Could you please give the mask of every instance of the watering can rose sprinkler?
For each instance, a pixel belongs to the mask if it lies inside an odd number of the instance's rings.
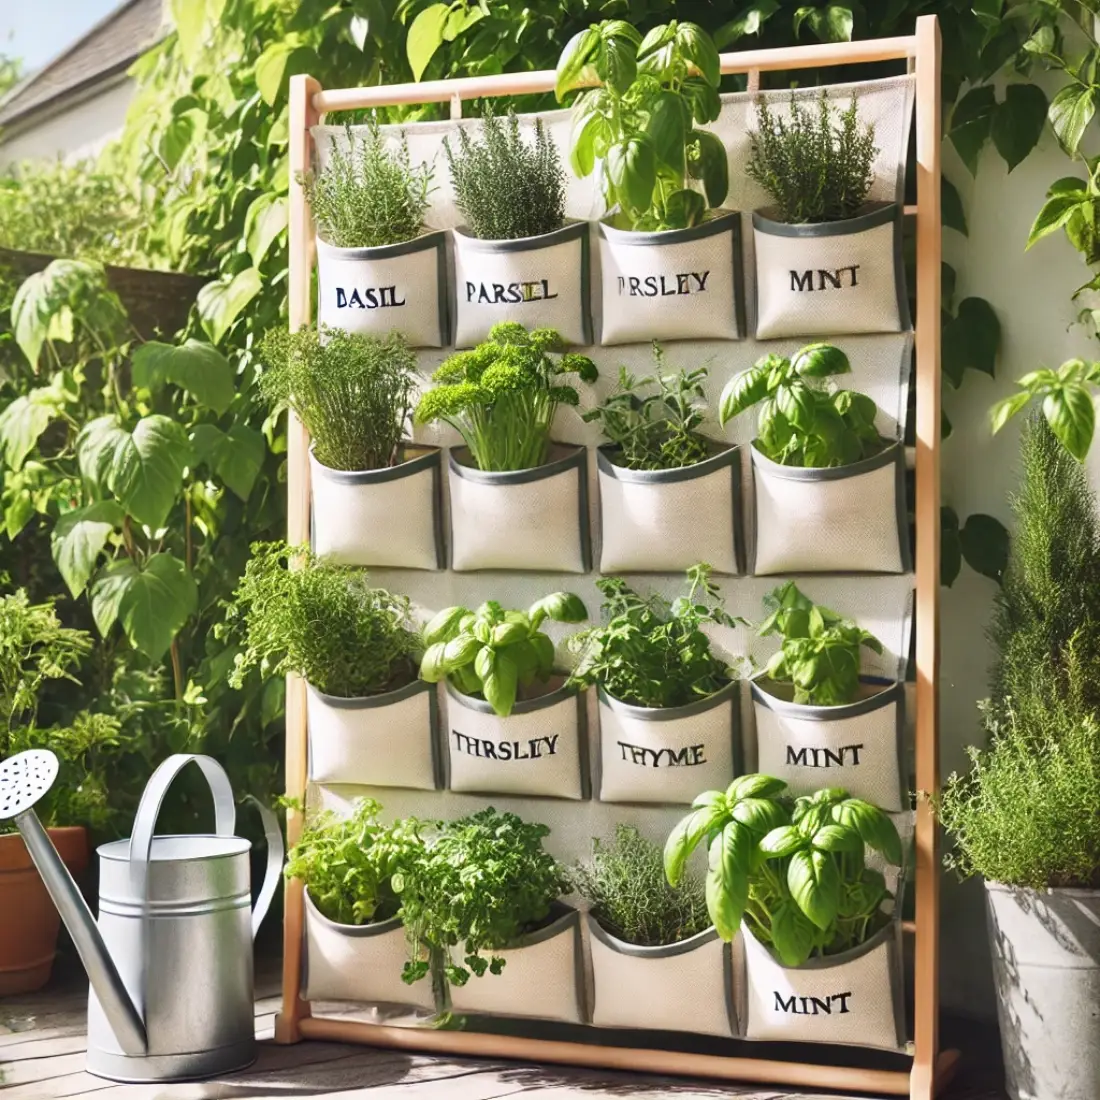
[[[0,763],[0,820],[13,820],[74,942],[90,979],[87,1070],[98,1076],[125,1082],[184,1080],[220,1075],[248,1066],[255,1058],[252,941],[276,890],[283,861],[283,840],[273,813],[258,803],[267,839],[267,868],[254,911],[251,907],[249,841],[235,836],[235,808],[231,785],[221,766],[209,755],[171,755],[154,772],[142,795],[131,838],[100,845],[100,891],[98,924],[32,808],[57,779],[58,762],[52,751],[36,749],[20,753]],[[192,761],[200,768],[213,794],[216,826],[212,835],[153,836],[164,795],[180,770]]]

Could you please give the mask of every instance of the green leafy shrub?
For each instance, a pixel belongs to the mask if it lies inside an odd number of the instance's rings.
[[[902,845],[893,821],[881,810],[834,787],[790,801],[784,781],[756,773],[735,779],[726,791],[706,791],[694,800],[692,809],[671,832],[663,852],[667,880],[674,885],[680,882],[689,856],[703,842],[709,851],[706,894],[709,915],[721,938],[732,941],[743,918],[754,935],[786,966],[797,966],[814,957],[839,954],[868,940],[888,919],[882,904],[891,898],[883,874],[865,865],[867,847],[877,851],[892,865],[901,865]]]
[[[819,343],[806,346],[789,359],[773,353],[762,357],[750,368],[735,375],[724,388],[719,401],[720,425],[759,405],[756,447],[768,458],[783,465],[813,468],[847,465],[880,452],[887,443],[874,425],[878,409],[871,397],[849,390],[827,388],[824,379],[851,372],[848,356],[834,346]]]
[[[593,383],[599,375],[591,358],[571,352],[552,357],[564,349],[560,335],[550,328],[528,330],[518,323],[501,323],[492,327],[488,340],[471,350],[457,352],[444,361],[432,376],[437,385],[422,396],[414,414],[418,424],[445,420],[461,434],[479,470],[504,471],[535,468],[546,461],[554,417],[559,405],[579,405],[579,393],[563,380],[574,374],[584,383]]]
[[[564,870],[542,846],[550,828],[489,807],[472,815],[426,828],[422,857],[411,862],[394,886],[401,898],[401,913],[409,939],[411,959],[405,965],[403,979],[410,984],[429,974],[433,958],[448,982],[461,987],[472,975],[500,974],[506,961],[494,952],[505,949],[525,933],[539,928],[550,917],[552,903],[570,889]]]
[[[457,209],[461,212],[470,231],[477,238],[491,240],[516,239],[541,235],[560,229],[565,219],[565,177],[557,150],[541,119],[536,119],[533,143],[523,141],[518,118],[511,112],[505,120],[494,115],[491,105],[487,105],[481,122],[479,140],[475,140],[465,128],[458,130],[458,148],[453,148],[449,139],[444,139],[444,148],[450,169]]]
[[[540,628],[545,620],[577,624],[588,616],[583,601],[571,593],[557,592],[538,601],[526,612],[514,610],[506,611],[495,601],[487,601],[474,612],[460,605],[439,611],[424,630],[425,651],[420,666],[420,678],[433,684],[446,677],[464,694],[483,697],[502,718],[509,715],[520,692],[538,682],[547,683],[554,668],[555,644]]]
[[[617,464],[633,470],[669,470],[694,465],[710,456],[712,442],[699,431],[706,417],[705,383],[708,373],[706,366],[687,372],[682,369],[674,373],[664,371],[664,351],[654,343],[655,371],[652,376],[637,378],[620,367],[618,391],[581,417],[586,422],[599,422],[604,434],[614,447],[610,457]]]
[[[227,625],[235,631],[243,627],[244,647],[237,657],[230,681],[238,686],[248,670],[256,666],[265,678],[297,673],[320,692],[343,698],[359,698],[393,690],[414,680],[422,645],[406,598],[370,585],[368,574],[362,569],[329,563],[314,556],[307,547],[291,548],[282,543],[257,544],[227,612]]]
[[[792,686],[794,703],[833,706],[854,702],[859,692],[860,648],[865,647],[881,655],[883,646],[875,637],[852,621],[822,606],[815,604],[799,590],[793,581],[787,581],[764,598],[765,608],[770,614],[757,630],[760,637],[778,633],[782,639],[781,649],[770,659],[765,669],[766,675],[775,682]]]
[[[789,119],[774,111],[763,96],[757,100],[758,129],[750,133],[752,149],[746,169],[748,176],[762,186],[775,203],[780,221],[795,224],[837,221],[855,216],[864,204],[874,179],[874,163],[877,152],[873,125],[860,126],[856,98],[845,111],[835,110],[839,124],[834,121],[834,110],[824,89],[818,98],[816,111],[804,106],[792,92]]]
[[[393,887],[393,879],[422,854],[420,823],[415,819],[400,820],[391,825],[380,824],[381,805],[372,798],[357,799],[351,814],[342,818],[330,811],[319,814],[308,821],[298,841],[290,850],[285,871],[286,878],[302,880],[319,912],[330,920],[343,925],[359,925],[387,920],[398,914],[400,900]]]
[[[385,246],[411,240],[420,234],[429,202],[433,172],[429,165],[412,166],[404,133],[396,151],[390,148],[375,116],[367,120],[365,132],[355,133],[349,123],[346,127],[347,148],[337,141],[331,144],[327,163],[319,173],[305,172],[300,178],[321,239],[332,246],[344,248]]]
[[[710,924],[702,880],[688,873],[683,874],[677,887],[670,886],[665,876],[661,849],[641,835],[635,827],[620,823],[616,827],[613,841],[608,845],[594,838],[591,859],[576,865],[570,872],[574,890],[590,902],[592,915],[607,932],[624,942],[645,946],[663,946],[677,943],[704,931]]]
[[[702,627],[713,624],[731,626],[738,621],[725,612],[718,587],[710,579],[710,566],[700,563],[687,571],[688,593],[671,602],[655,594],[643,598],[621,578],[603,577],[595,582],[604,599],[601,609],[604,623],[579,632],[568,643],[579,658],[568,682],[577,687],[597,685],[622,703],[648,707],[677,707],[707,697],[731,682],[730,667],[711,651],[711,642]]]
[[[294,333],[281,326],[266,334],[258,351],[266,369],[260,380],[260,391],[273,407],[289,406],[309,431],[316,459],[331,469],[350,471],[378,470],[396,464],[400,459],[417,379],[417,357],[400,334],[394,333],[382,338],[324,327],[320,330],[307,328]]]

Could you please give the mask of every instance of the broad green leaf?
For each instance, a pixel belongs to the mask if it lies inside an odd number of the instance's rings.
[[[170,6],[172,25],[175,28],[183,60],[189,65],[193,65],[203,41],[208,16],[206,0],[171,0]]]
[[[254,266],[259,266],[271,245],[288,226],[288,201],[285,197],[265,194],[254,200],[249,207],[245,220],[245,234],[248,251]]]
[[[650,101],[648,121],[645,130],[652,144],[658,163],[681,175],[685,170],[685,145],[688,129],[688,121],[685,117],[685,104],[679,95],[670,91],[661,91]]]
[[[202,463],[236,495],[243,501],[247,501],[263,464],[267,449],[263,433],[238,420],[234,422],[227,433],[211,424],[198,424],[192,431],[190,438],[197,462]]]
[[[16,342],[30,363],[36,366],[43,346],[47,339],[71,341],[74,308],[93,327],[106,328],[110,322],[117,321],[118,300],[107,291],[105,275],[102,265],[75,260],[59,259],[51,262],[45,269],[30,276],[21,284],[12,302],[10,313]]]
[[[643,212],[649,206],[656,180],[656,159],[652,145],[642,134],[616,143],[609,148],[605,163],[605,170],[623,208]]]
[[[76,598],[83,592],[96,567],[97,560],[113,531],[123,523],[125,513],[116,502],[105,499],[63,514],[56,522],[51,533],[51,548],[53,559],[72,596]]]
[[[1083,188],[1079,190],[1062,190],[1050,196],[1040,210],[1031,227],[1025,249],[1029,249],[1041,239],[1063,227],[1076,212],[1091,202],[1088,192]]]
[[[175,637],[197,608],[198,594],[195,582],[182,561],[167,553],[158,553],[149,558],[142,569],[128,577],[118,607],[118,618],[131,645],[155,661],[163,657]]]
[[[732,817],[747,828],[757,837],[761,837],[785,823],[787,819],[786,811],[782,806],[771,798],[742,797],[731,806]]]
[[[987,301],[979,298],[967,298],[960,303],[956,317],[946,324],[942,332],[943,345],[942,352],[944,374],[956,388],[961,383],[963,372],[969,368],[994,377],[997,357],[1000,348],[1001,330],[999,319]]]
[[[807,434],[813,432],[816,421],[816,403],[813,392],[804,384],[799,382],[778,388],[775,395],[776,407],[792,426]]]
[[[718,51],[709,35],[697,23],[683,22],[677,25],[675,40],[681,54],[700,74],[706,82],[716,88],[720,79],[720,61]]]
[[[220,414],[226,411],[235,396],[234,375],[228,360],[212,345],[189,338],[184,344],[176,346],[151,340],[137,348],[132,357],[133,381],[136,386],[156,391],[165,383],[172,383],[189,393],[201,404]]]
[[[101,636],[106,637],[118,618],[120,604],[138,570],[129,559],[109,563],[98,575],[91,586],[90,595],[92,614]]]
[[[946,176],[941,176],[941,215],[943,227],[954,229],[964,236],[969,235],[963,205],[958,191]],[[945,297],[950,301],[950,296],[945,293]]]
[[[638,70],[638,55],[639,37],[632,26],[622,21],[610,21],[601,28],[601,49],[597,64],[602,70],[601,77],[606,85],[621,95],[627,91],[636,78]]]
[[[969,516],[959,533],[960,550],[963,558],[974,571],[1001,584],[1008,562],[1010,543],[1010,536],[1003,524],[994,517],[979,512]]]
[[[450,42],[480,21],[488,14],[488,7],[475,6],[466,9],[457,6],[451,10],[444,26],[443,37],[445,41]]]
[[[582,600],[571,592],[557,592],[542,598],[531,605],[527,614],[532,621],[536,619],[540,621],[544,618],[563,623],[578,623],[587,619],[587,610]]]
[[[599,32],[596,26],[590,26],[572,37],[564,48],[557,64],[556,97],[560,102],[568,92],[596,83],[598,76],[594,63],[600,44]]]
[[[771,858],[786,858],[805,847],[807,843],[805,839],[796,827],[789,825],[782,825],[771,830],[759,841],[759,848],[762,853]]]
[[[460,633],[445,644],[443,656],[443,666],[449,671],[468,664],[472,663],[482,649],[482,643],[471,633]]]
[[[257,59],[255,66],[255,75],[256,85],[264,102],[270,106],[274,104],[278,96],[289,57],[302,42],[301,35],[292,34],[283,38],[279,38],[269,43]]]
[[[1079,462],[1083,462],[1090,448],[1095,426],[1095,413],[1091,393],[1085,385],[1078,383],[1071,383],[1063,386],[1046,396],[1043,403],[1043,413],[1055,435],[1063,445]]]
[[[772,945],[781,962],[786,966],[791,967],[801,966],[810,956],[815,945],[816,934],[814,926],[794,904],[780,904],[772,916],[771,932],[772,936]]]
[[[666,878],[670,885],[675,886],[679,884],[687,860],[698,845],[710,832],[724,826],[728,819],[725,804],[713,804],[692,810],[680,820],[670,833],[664,848],[664,863]]]
[[[40,388],[14,398],[0,413],[0,457],[13,472],[21,469],[28,455],[36,446],[39,438],[60,411],[56,396],[51,389]]]
[[[794,901],[803,914],[818,928],[824,931],[828,929],[836,917],[840,899],[841,880],[835,862],[830,854],[816,851],[798,851],[792,855],[787,874],[787,884]]]
[[[180,491],[183,472],[191,458],[190,445],[183,427],[166,416],[150,415],[139,421],[132,435],[122,432],[114,449],[108,476],[108,487],[135,520],[155,530],[162,527]]]
[[[681,85],[680,92],[689,108],[691,116],[696,124],[703,125],[714,121],[719,117],[721,110],[721,101],[717,88],[707,83],[701,76],[688,76]]]
[[[959,523],[957,514],[954,509],[948,506],[942,506],[941,514],[940,584],[951,588],[961,569],[962,560],[961,547],[959,539]]]
[[[1028,391],[1022,391],[1011,395],[994,404],[990,414],[992,433],[996,434],[1004,427],[1006,423],[1026,407],[1032,396]]]
[[[202,324],[212,344],[218,344],[240,313],[261,290],[262,281],[256,267],[248,267],[230,278],[226,277],[207,284],[199,291],[196,304]]]
[[[666,200],[664,223],[667,228],[686,228],[699,224],[704,218],[706,212],[707,204],[702,194],[690,189],[681,189],[671,193]]]
[[[432,58],[444,40],[444,32],[450,11],[448,4],[435,3],[421,11],[413,21],[409,28],[406,41],[406,53],[415,80],[419,81]]]
[[[713,36],[716,47],[720,50],[724,50],[746,36],[759,34],[764,24],[780,7],[778,0],[758,0],[744,9],[735,17],[717,29]]]
[[[115,416],[105,415],[91,420],[81,429],[76,441],[76,453],[82,477],[94,487],[103,491],[110,491],[111,472],[116,451],[129,439],[128,433],[123,429]]]
[[[445,642],[439,641],[428,645],[421,659],[419,678],[429,683],[438,683],[446,674],[443,662],[445,646]]]
[[[832,823],[821,827],[812,837],[812,843],[815,848],[828,852],[838,852],[861,853],[863,849],[863,841],[855,830]]]
[[[195,134],[196,127],[194,118],[189,114],[183,114],[172,118],[162,131],[157,148],[160,159],[169,173],[173,173],[190,145]]]
[[[1018,83],[1007,86],[1005,98],[994,114],[991,134],[994,145],[1005,161],[1010,172],[1025,159],[1038,142],[1047,118],[1048,102],[1045,94],[1038,85],[1029,83]]]
[[[948,135],[964,163],[972,176],[976,174],[980,152],[991,135],[994,116],[998,107],[994,88],[988,84],[969,90],[956,105],[952,113],[951,128]]]
[[[727,196],[729,187],[729,173],[726,149],[721,140],[714,134],[708,131],[693,130],[691,136],[692,142],[688,149],[688,166],[691,177],[702,181],[708,204],[712,208],[718,208]]]
[[[829,816],[837,823],[853,829],[860,835],[865,844],[882,854],[889,863],[896,866],[900,865],[902,856],[900,839],[893,821],[879,808],[862,800],[852,798],[831,807]]]
[[[726,800],[731,806],[738,801],[749,798],[773,798],[786,792],[787,784],[783,781],[774,777],[759,773],[753,773],[736,778],[726,790]]]
[[[705,882],[705,896],[708,912],[720,939],[729,943],[736,937],[749,895],[749,880],[753,846],[751,833],[737,822],[731,820],[711,842],[708,853],[708,870]]]
[[[458,624],[469,614],[468,609],[462,606],[452,606],[439,611],[426,625],[423,632],[424,643],[430,647],[438,642],[447,642],[458,633]]]
[[[850,362],[847,356],[841,349],[826,343],[814,343],[804,347],[791,359],[791,366],[795,373],[805,378],[817,378],[830,377],[851,372]]]
[[[719,400],[719,420],[722,427],[735,417],[760,401],[767,395],[767,373],[759,367],[753,367],[736,374],[724,387]]]
[[[1071,84],[1059,91],[1050,104],[1048,115],[1051,126],[1063,149],[1071,156],[1076,155],[1085,131],[1095,112],[1097,91],[1096,87]]]
[[[575,175],[579,178],[587,177],[594,168],[596,157],[596,141],[601,135],[606,141],[607,121],[596,111],[578,116],[574,116],[572,128],[570,152],[570,163]]]
[[[518,688],[518,670],[514,662],[506,654],[496,653],[491,675],[482,677],[482,686],[485,699],[492,706],[495,713],[501,717],[509,717],[514,705]]]

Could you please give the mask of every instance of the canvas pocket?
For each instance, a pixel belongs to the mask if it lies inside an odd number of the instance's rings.
[[[836,222],[790,224],[774,221],[757,212],[753,216],[757,311],[756,338],[761,339],[899,331],[910,326],[901,249],[901,208],[896,204],[884,204],[861,216]]]
[[[572,222],[553,232],[534,237],[499,241],[482,240],[469,235],[464,226],[453,230],[455,253],[454,313],[456,348],[467,348],[486,340],[493,325],[507,320],[523,324],[528,330],[543,327],[555,329],[567,344],[583,346],[591,343],[589,304],[589,228],[586,222]]]
[[[406,461],[385,469],[370,471],[338,471],[325,466],[310,453],[312,508],[312,545],[316,554],[342,564],[432,570],[445,568],[445,554],[441,514],[441,451],[437,448],[409,447]]]
[[[861,572],[904,573],[910,568],[905,491],[904,448],[897,442],[873,457],[843,467],[807,468],[785,466],[769,460],[753,444],[751,451],[753,467],[754,519],[750,543],[750,572],[759,575],[811,572]]]
[[[616,229],[605,222],[599,223],[602,300],[602,326],[600,341],[602,345],[671,340],[741,339],[744,334],[741,264],[740,215],[734,212],[723,212],[693,228],[655,232],[640,232]]]
[[[494,472],[477,470],[466,447],[451,449],[449,467],[451,546],[452,569],[459,572],[491,569],[583,573],[591,567],[588,533],[588,491],[585,447],[553,446],[550,460],[542,466],[520,471]]]
[[[649,708],[625,704],[599,690],[600,736],[598,798],[605,802],[629,802],[689,804],[701,790],[725,789],[737,774],[735,735],[740,689],[740,681],[734,681],[708,697],[681,707]]]
[[[613,464],[609,447],[601,447],[597,453],[600,496],[600,541],[599,568],[601,573],[681,572],[700,561],[707,561],[716,573],[735,574],[739,571],[740,523],[740,451],[730,447],[692,466],[661,471],[633,470]]]

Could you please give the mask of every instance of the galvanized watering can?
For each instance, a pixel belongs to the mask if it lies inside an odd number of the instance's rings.
[[[218,1075],[248,1066],[255,1058],[252,941],[276,890],[283,859],[283,842],[274,814],[258,804],[267,837],[267,869],[255,908],[251,910],[249,841],[235,837],[235,804],[227,775],[213,757],[177,753],[158,766],[142,795],[131,839],[101,845],[98,925],[32,808],[57,778],[58,759],[48,750],[30,750],[0,763],[0,820],[13,819],[71,935],[90,978],[87,1068],[94,1075],[125,1082],[184,1080]],[[154,836],[155,823],[165,794],[179,771],[192,761],[202,770],[214,798],[216,827],[213,835]]]

